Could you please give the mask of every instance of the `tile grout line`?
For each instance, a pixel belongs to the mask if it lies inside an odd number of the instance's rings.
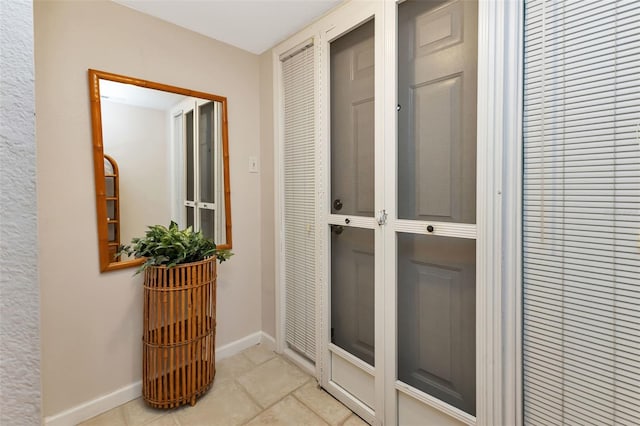
[[[301,400],[293,394],[291,396],[297,401],[309,410],[319,418],[326,424],[330,426],[332,426],[330,422],[308,405],[304,403],[305,402]]]
[[[284,356],[271,351],[275,356],[264,362],[253,367],[255,368],[273,359],[278,358],[284,361],[291,366],[301,371],[309,377],[309,379],[283,396],[279,399],[266,407],[260,412],[243,424],[244,425],[249,423],[269,409],[282,401],[289,396],[293,397],[297,401],[304,407],[308,409],[325,423],[331,426],[331,423],[318,412],[302,400],[295,395],[295,392],[310,383],[314,383],[320,392],[324,392],[338,403],[347,409],[349,413],[346,417],[338,422],[336,426],[342,426],[351,417],[355,415],[355,413],[323,389],[315,377],[302,370],[294,363]],[[238,384],[246,394],[249,394],[251,400],[257,403],[249,393],[249,392],[239,381]],[[243,374],[247,374],[253,370],[253,368]],[[259,408],[263,406],[258,403]]]
[[[274,357],[267,359],[260,363],[256,363],[249,357],[244,353],[247,350],[240,352],[233,356],[241,356],[245,358],[252,366],[250,369],[244,372],[239,376],[235,374],[229,379],[221,379],[224,380],[229,380],[234,383],[243,394],[248,397],[248,399],[254,403],[259,410],[257,414],[250,418],[247,422],[241,423],[243,425],[252,420],[266,410],[262,408],[262,406],[248,391],[237,379],[241,376],[247,374],[262,365],[277,357],[277,354],[274,353]],[[178,426],[191,426],[189,425],[183,425],[177,417],[178,416],[174,416],[174,421],[177,422]],[[213,385],[215,385],[215,377],[214,379],[214,383],[207,393],[213,390]]]
[[[251,421],[255,418],[261,414],[266,410],[251,394],[238,379],[243,376],[253,371],[260,366],[267,363],[278,355],[274,353],[274,357],[269,358],[261,363],[256,363],[244,353],[246,350],[239,353],[238,355],[242,355],[253,366],[248,370],[239,375],[234,374],[232,380],[233,382],[245,396],[256,405],[260,411],[252,417],[251,417],[246,421],[240,424],[244,425]]]
[[[236,378],[233,378],[234,382],[243,393],[261,410],[259,412],[252,417],[245,422],[241,424],[244,425],[253,420],[254,418],[258,416],[266,410],[267,409],[262,407],[262,406],[250,393]]]
[[[222,380],[228,380],[236,386],[242,394],[246,396],[259,410],[256,414],[240,424],[245,425],[253,421],[267,411],[287,398],[291,397],[327,425],[333,425],[330,421],[322,416],[323,415],[294,394],[304,387],[310,385],[314,385],[321,392],[325,393],[339,404],[346,408],[348,412],[347,416],[335,424],[337,426],[343,426],[352,416],[356,416],[355,413],[323,389],[316,378],[300,368],[295,364],[282,355],[270,350],[271,357],[262,361],[257,363],[243,352],[238,353],[252,366],[248,370],[237,374],[233,374],[230,378]],[[242,377],[267,363],[277,359],[283,361],[289,366],[301,372],[307,377],[301,384],[295,387],[277,400],[263,408],[263,407],[251,393],[239,380]],[[121,415],[126,426],[143,426],[156,422],[169,416],[175,426],[191,426],[189,425],[184,425],[175,414],[175,411],[165,412],[156,417],[149,419],[140,423],[130,424],[124,411],[125,403],[118,407],[121,411]]]
[[[314,376],[309,375],[318,387],[320,391],[327,393],[328,396],[332,398],[348,410],[350,414],[346,416],[343,420],[338,423],[337,426],[343,426],[351,417],[355,417],[360,420],[364,422],[359,416],[348,407],[342,403],[330,394],[324,389],[322,387],[318,381]],[[325,418],[314,410],[308,405],[302,401],[294,395],[291,395],[300,402],[306,407],[321,418],[325,423],[330,424]],[[297,365],[288,359],[284,356],[276,353],[276,355],[283,359],[283,360],[296,368],[300,369]],[[305,384],[292,391],[292,393],[301,388]],[[369,424],[366,421],[365,424]]]
[[[240,377],[233,376],[235,377],[233,379],[240,388],[258,407],[263,410],[254,417],[258,416],[261,412],[266,410],[281,400],[279,400],[271,404],[266,407],[264,407],[258,402],[244,385],[238,380]],[[244,356],[254,365],[251,369],[241,374],[241,376],[245,376],[253,371],[258,367],[265,364],[270,361],[275,359],[280,356],[274,352],[274,357],[271,358],[259,364],[255,364],[249,357]]]
[[[312,381],[314,381],[319,391],[325,393],[334,400],[342,406],[348,410],[348,414],[342,419],[336,423],[336,426],[342,425],[355,413],[323,389],[319,384],[317,380],[312,375]],[[307,408],[328,424],[331,425],[331,424],[322,414],[318,412],[312,407],[306,403],[294,394],[292,396]]]
[[[296,391],[311,381],[311,380],[306,380],[306,381],[289,392],[274,402],[263,408],[261,404],[256,401],[249,393],[249,392],[242,384],[238,382],[238,384],[245,393],[248,394],[251,400],[257,403],[258,407],[262,408],[262,410],[244,423],[241,425],[245,425],[253,421],[257,417],[258,417],[266,411],[285,399],[286,397],[291,396],[297,400],[293,394]],[[314,378],[310,376],[312,380],[313,379]]]

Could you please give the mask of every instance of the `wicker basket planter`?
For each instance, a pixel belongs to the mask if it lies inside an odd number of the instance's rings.
[[[211,387],[215,374],[216,280],[216,260],[215,256],[207,260],[179,265],[169,269],[165,267],[149,267],[144,271],[143,366],[142,392],[144,400],[151,406],[158,408],[172,408],[188,403],[195,405],[196,399]]]

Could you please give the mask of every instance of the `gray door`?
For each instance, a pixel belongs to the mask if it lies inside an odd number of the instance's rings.
[[[399,4],[398,102],[400,106],[398,118],[398,215],[400,219],[426,220],[465,223],[475,223],[476,145],[477,4],[472,1],[410,1]]]
[[[331,244],[331,342],[369,364],[374,365],[374,230],[352,226],[350,217],[373,217],[374,205],[374,22],[369,21],[331,43],[330,53],[331,71],[331,214],[347,216],[341,225],[332,225]]]
[[[455,226],[466,229],[476,221],[476,121],[477,3],[470,1],[409,1],[398,5],[398,104],[398,219],[404,220],[404,231],[397,233],[397,376],[400,381],[473,415],[475,411],[475,235],[458,234]],[[400,421],[404,416],[402,404],[399,408]]]

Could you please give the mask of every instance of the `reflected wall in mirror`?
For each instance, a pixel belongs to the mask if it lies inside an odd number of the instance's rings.
[[[143,260],[116,256],[117,248],[120,244],[129,244],[132,238],[144,236],[148,225],[161,224],[167,226],[172,219],[182,228],[191,226],[216,242],[219,248],[232,248],[231,226],[227,114],[226,98],[215,95],[90,69],[89,74],[91,113],[93,132],[94,163],[100,269],[106,271],[140,265]]]

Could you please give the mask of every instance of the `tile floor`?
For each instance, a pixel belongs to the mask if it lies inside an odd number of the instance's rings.
[[[250,426],[267,425],[313,425],[366,426],[367,424],[343,405],[317,386],[315,379],[295,366],[290,362],[261,345],[256,345],[235,356],[219,361],[213,386],[205,395],[200,398],[194,407],[186,406],[172,410],[158,410],[149,407],[139,398],[109,411],[82,423],[82,426],[164,426],[246,425]]]

